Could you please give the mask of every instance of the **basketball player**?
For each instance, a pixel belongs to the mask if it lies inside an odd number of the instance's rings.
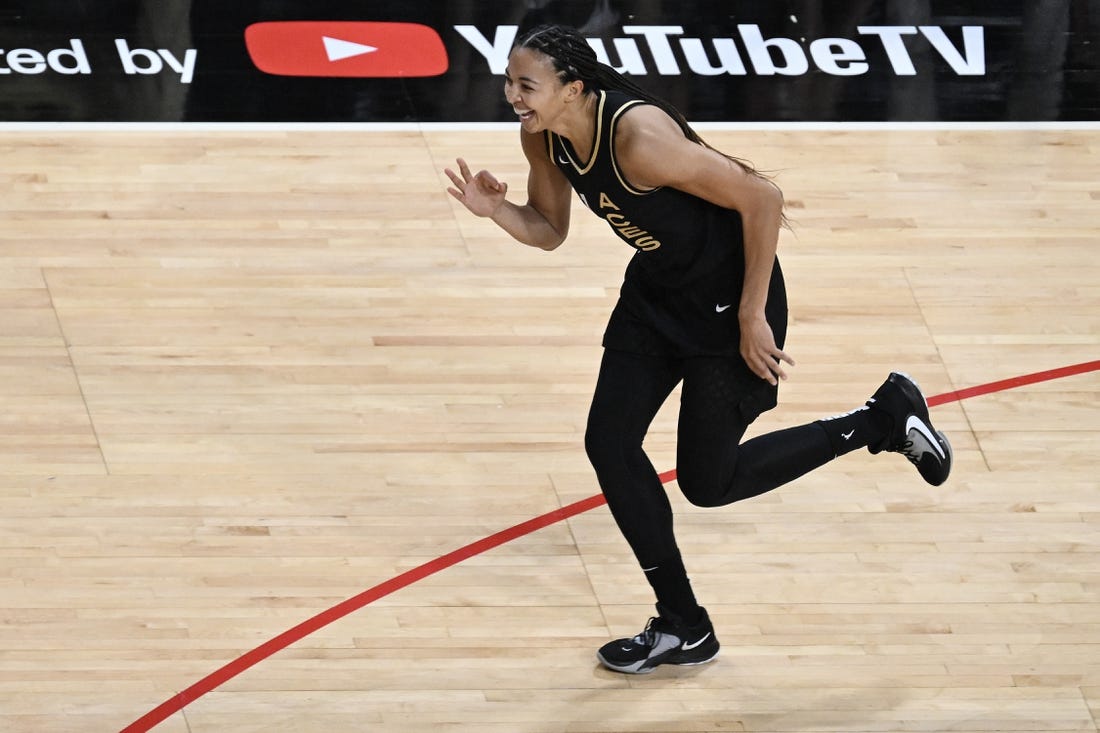
[[[510,54],[505,77],[505,97],[519,117],[521,146],[530,165],[526,205],[506,201],[507,185],[485,170],[473,175],[465,160],[445,172],[453,184],[447,191],[477,216],[488,217],[519,242],[549,251],[563,244],[569,229],[571,189],[634,251],[603,339],[604,352],[587,425],[585,447],[612,514],[655,593],[657,614],[638,635],[607,643],[596,653],[603,666],[624,673],[648,673],[660,664],[697,665],[714,659],[720,646],[705,609],[696,600],[674,536],[672,509],[657,473],[641,447],[649,425],[676,385],[682,383],[677,442],[677,479],[681,490],[695,506],[722,506],[767,492],[857,448],[905,454],[928,484],[941,485],[951,472],[952,452],[946,437],[932,426],[924,396],[910,377],[892,372],[865,405],[854,411],[740,442],[750,422],[777,404],[777,384],[793,361],[783,350],[787,316],[784,282],[776,254],[778,234],[784,220],[781,190],[746,163],[708,147],[675,109],[601,63],[580,33],[562,26],[543,26],[520,36]]]

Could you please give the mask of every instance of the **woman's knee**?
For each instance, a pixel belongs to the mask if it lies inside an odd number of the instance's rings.
[[[717,471],[711,470],[708,466],[692,468],[681,467],[677,469],[678,482],[682,493],[689,502],[696,506],[706,508],[724,506],[756,496],[771,490],[778,485],[774,482],[745,470],[742,465],[726,474],[721,474]]]
[[[607,440],[601,435],[601,431],[597,430],[590,424],[586,430],[584,437],[584,447],[589,460],[594,466],[604,461],[604,457],[608,452]]]
[[[585,450],[590,462],[598,473],[607,470],[612,470],[635,451],[641,451],[641,441],[632,441],[622,433],[600,428],[590,424],[585,432],[584,441]]]
[[[691,468],[677,467],[677,481],[681,492],[688,501],[695,506],[705,508],[717,507],[729,503],[725,499],[727,488],[713,472],[695,470]]]

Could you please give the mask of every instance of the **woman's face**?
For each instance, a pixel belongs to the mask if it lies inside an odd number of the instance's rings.
[[[552,128],[555,121],[565,112],[567,102],[577,95],[582,86],[579,82],[562,85],[550,58],[540,52],[518,46],[511,52],[505,72],[505,98],[519,117],[522,129],[530,133],[535,133]]]

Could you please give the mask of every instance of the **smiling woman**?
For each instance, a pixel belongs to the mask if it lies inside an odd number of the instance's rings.
[[[783,349],[787,322],[786,289],[776,253],[784,203],[779,187],[746,163],[707,146],[675,107],[651,95],[600,61],[581,33],[562,26],[541,26],[520,37],[508,57],[504,95],[520,119],[520,141],[530,169],[524,206],[507,201],[507,185],[485,170],[474,175],[464,159],[446,173],[453,184],[448,192],[474,214],[489,218],[519,242],[547,250],[558,248],[569,233],[571,190],[635,250],[603,339],[604,354],[586,427],[585,447],[613,515],[655,593],[658,613],[639,635],[605,644],[596,654],[603,665],[618,672],[647,673],[662,664],[693,665],[714,660],[720,647],[706,610],[696,600],[674,535],[671,504],[642,445],[653,418],[677,385],[682,383],[676,471],[681,491],[697,506],[721,506],[767,492],[858,448],[903,453],[929,484],[941,485],[951,472],[952,452],[946,437],[931,425],[924,395],[909,376],[893,372],[865,405],[844,414],[740,442],[750,423],[777,404],[777,386],[793,361]]]
[[[262,129],[144,128],[3,130],[5,231],[12,245],[0,248],[0,403],[0,615],[0,731],[117,731],[163,702],[157,733],[288,729],[428,733],[447,725],[468,731],[859,730],[870,717],[886,729],[1091,731],[1100,701],[1097,658],[1100,510],[1095,457],[1100,431],[1095,232],[1088,182],[1100,180],[1096,130],[740,130],[711,132],[709,141],[784,169],[783,185],[799,215],[799,236],[780,233],[800,364],[782,388],[782,406],[753,423],[754,434],[815,419],[837,403],[860,403],[859,387],[896,361],[919,364],[935,423],[951,437],[957,459],[944,492],[915,481],[908,463],[858,453],[761,498],[719,511],[690,509],[668,481],[680,549],[729,659],[703,668],[660,666],[645,691],[613,681],[591,652],[646,618],[651,595],[601,501],[594,508],[403,587],[493,534],[598,494],[579,445],[600,317],[628,250],[575,199],[568,245],[549,255],[515,244],[442,193],[433,162],[476,149],[502,171],[527,172],[512,130],[312,128]],[[650,458],[660,472],[674,469],[674,410],[665,410],[646,437]]]

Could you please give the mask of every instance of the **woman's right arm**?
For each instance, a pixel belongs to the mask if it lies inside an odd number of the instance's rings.
[[[490,218],[507,233],[522,243],[545,250],[554,250],[565,240],[569,229],[571,187],[568,181],[551,161],[547,150],[545,133],[531,134],[521,131],[521,144],[530,167],[528,179],[528,202],[523,206],[506,201],[507,184],[499,181],[486,170],[472,174],[465,160],[458,159],[459,174],[447,168],[445,172],[455,186],[447,191],[476,215]]]

